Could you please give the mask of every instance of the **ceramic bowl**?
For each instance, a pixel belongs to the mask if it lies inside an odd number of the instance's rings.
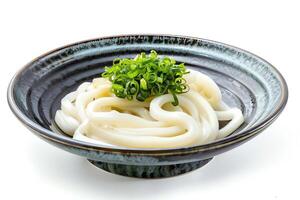
[[[232,149],[251,139],[270,125],[280,114],[287,102],[288,92],[286,82],[279,72],[268,62],[257,56],[244,50],[225,44],[208,40],[182,36],[160,35],[127,35],[101,38],[80,42],[62,47],[49,52],[33,60],[19,71],[13,78],[8,89],[8,101],[11,109],[16,116],[29,130],[42,139],[57,147],[69,152],[85,157],[94,165],[109,172],[127,176],[148,178],[167,177],[179,175],[199,168],[206,164],[215,156]],[[111,148],[75,140],[61,132],[54,123],[54,116],[60,105],[60,100],[84,81],[90,81],[101,74],[103,67],[111,65],[114,58],[132,57],[143,51],[148,52],[154,48],[159,54],[173,57],[179,62],[184,62],[188,68],[198,70],[208,75],[219,85],[225,102],[231,106],[239,107],[243,113],[245,120],[242,126],[228,137],[203,145],[183,148],[163,149],[137,149],[117,147]]]

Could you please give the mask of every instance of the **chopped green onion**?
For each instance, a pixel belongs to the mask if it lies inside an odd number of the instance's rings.
[[[147,90],[147,83],[145,79],[143,77],[140,81],[140,88],[144,90]]]
[[[167,57],[159,57],[157,53],[153,50],[148,55],[143,52],[132,59],[126,58],[122,59],[118,58],[113,61],[113,65],[110,67],[104,67],[105,71],[102,73],[102,77],[107,78],[112,82],[112,91],[118,98],[127,98],[129,101],[135,98],[140,101],[145,101],[149,97],[154,96],[158,96],[169,93],[173,96],[174,100],[173,105],[179,105],[177,94],[185,93],[190,89],[182,75],[189,73],[186,69],[184,63],[176,64],[176,62],[173,58]]]

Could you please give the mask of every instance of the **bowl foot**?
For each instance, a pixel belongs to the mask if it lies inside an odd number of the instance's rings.
[[[125,165],[121,164],[107,163],[99,161],[87,160],[95,166],[108,172],[124,176],[142,178],[160,178],[176,176],[182,174],[192,171],[201,167],[207,164],[212,158],[211,158],[203,160],[194,162],[192,162],[179,164],[167,165],[155,165],[151,166],[133,165]]]

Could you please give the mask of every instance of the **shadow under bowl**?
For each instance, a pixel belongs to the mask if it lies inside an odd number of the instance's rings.
[[[288,93],[286,82],[279,72],[270,64],[261,58],[244,50],[218,42],[202,39],[182,36],[160,35],[127,35],[123,36],[107,37],[80,42],[62,47],[47,53],[33,60],[18,72],[13,78],[8,89],[8,102],[12,111],[21,122],[36,135],[46,141],[66,151],[85,157],[96,166],[110,172],[127,176],[148,178],[167,177],[182,174],[198,168],[208,163],[214,156],[232,149],[254,137],[272,123],[282,111],[287,101]],[[60,108],[60,100],[68,93],[75,90],[81,83],[100,76],[103,71],[103,66],[109,66],[115,58],[133,57],[142,51],[147,52],[153,49],[160,55],[173,57],[179,62],[184,62],[188,68],[201,71],[211,77],[220,87],[224,100],[228,105],[237,107],[242,110],[245,120],[242,126],[228,137],[203,145],[183,148],[163,149],[137,149],[117,147],[111,148],[75,140],[61,132],[54,123],[55,112]]]

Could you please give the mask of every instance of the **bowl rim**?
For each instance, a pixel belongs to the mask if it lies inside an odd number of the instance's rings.
[[[35,132],[40,136],[53,142],[58,143],[80,149],[98,151],[112,153],[127,153],[141,155],[163,155],[176,154],[180,155],[186,153],[200,152],[210,150],[221,148],[243,141],[257,134],[272,123],[279,115],[287,104],[288,96],[288,89],[287,84],[284,78],[278,70],[274,66],[264,59],[246,50],[224,43],[212,40],[190,36],[166,34],[125,34],[123,35],[118,35],[95,38],[72,43],[56,48],[41,55],[32,60],[16,72],[8,85],[7,94],[7,100],[10,108],[16,117],[28,128]],[[18,107],[13,97],[13,91],[17,78],[21,76],[21,73],[29,67],[36,61],[57,51],[73,46],[98,40],[128,37],[137,37],[137,36],[170,37],[189,39],[211,43],[224,46],[249,55],[263,62],[271,68],[277,76],[280,83],[281,95],[279,101],[279,103],[269,115],[259,123],[252,127],[235,135],[231,135],[222,139],[216,140],[206,144],[187,147],[173,148],[157,148],[153,149],[116,147],[109,147],[77,140],[55,133],[52,131],[45,128],[34,122],[24,114]]]

